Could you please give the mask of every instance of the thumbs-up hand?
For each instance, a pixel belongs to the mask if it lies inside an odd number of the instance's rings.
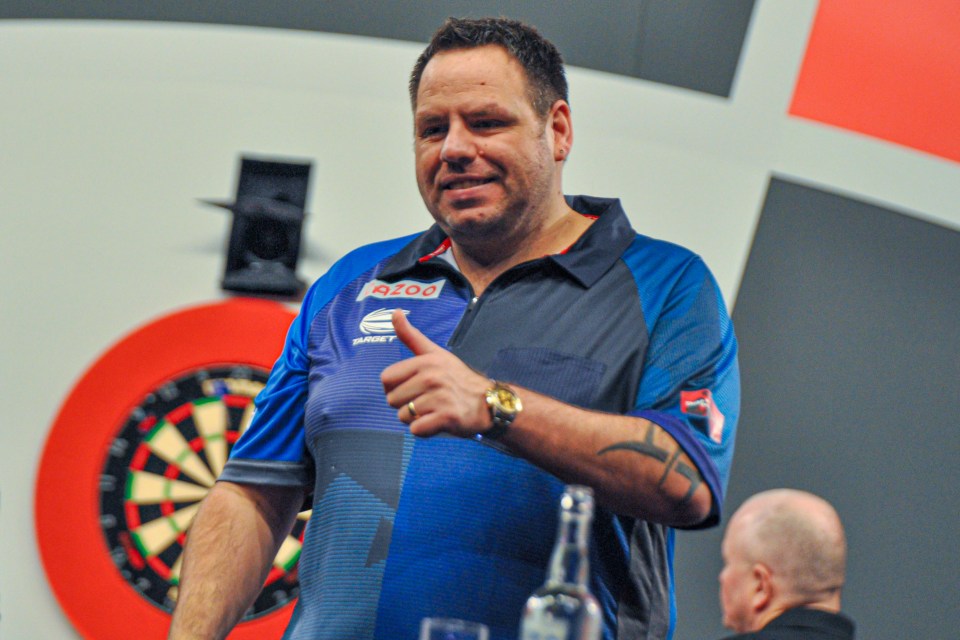
[[[394,309],[391,317],[396,335],[401,341],[406,346],[417,356],[439,351],[444,351],[444,349],[430,340],[420,331],[410,323],[405,314],[401,309]]]
[[[413,352],[414,356],[387,367],[380,375],[388,403],[398,409],[398,419],[410,424],[411,434],[426,437],[442,432],[463,437],[470,437],[489,428],[491,419],[484,397],[485,392],[490,385],[489,379],[471,368],[450,352],[436,344],[410,323],[403,311],[397,308],[393,313],[392,320],[397,337]]]

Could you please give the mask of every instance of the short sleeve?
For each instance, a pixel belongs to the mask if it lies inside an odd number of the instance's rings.
[[[711,273],[699,257],[676,248],[672,251],[680,260],[661,260],[649,267],[645,278],[638,278],[643,309],[650,331],[650,338],[634,409],[631,414],[654,422],[670,433],[692,460],[711,491],[713,502],[711,513],[698,527],[713,526],[719,522],[732,459],[739,408],[740,388],[736,337],[720,291]]]
[[[408,243],[414,235],[360,248],[346,255],[310,287],[287,335],[282,352],[274,365],[266,385],[255,399],[255,411],[248,427],[234,446],[220,479],[239,483],[284,486],[304,486],[309,492],[313,484],[313,461],[305,443],[304,423],[311,361],[309,340],[312,326],[318,315],[324,313],[333,299],[353,280]]]

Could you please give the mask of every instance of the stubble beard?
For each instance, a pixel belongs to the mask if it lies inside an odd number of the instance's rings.
[[[551,196],[551,183],[547,176],[547,157],[549,150],[544,139],[545,131],[541,133],[541,149],[534,161],[537,165],[529,175],[542,176],[542,180],[533,180],[519,191],[507,191],[507,185],[502,182],[501,187],[505,189],[502,199],[499,203],[488,205],[493,210],[483,214],[460,216],[455,207],[445,211],[439,202],[428,207],[435,221],[453,242],[482,262],[495,262],[504,257],[504,253],[516,252],[536,231],[546,218]]]
[[[440,227],[459,248],[468,253],[480,263],[494,262],[502,258],[505,251],[509,253],[509,247],[523,237],[525,233],[526,202],[503,205],[502,209],[462,218],[455,212],[445,215],[440,211],[434,213],[434,217]]]

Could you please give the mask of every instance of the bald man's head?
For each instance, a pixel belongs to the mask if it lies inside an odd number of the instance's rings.
[[[839,594],[845,578],[846,546],[843,528],[838,515],[831,505],[821,498],[806,492],[787,489],[777,489],[756,494],[743,503],[730,520],[723,542],[724,569],[720,576],[724,623],[738,632],[755,630],[786,609],[798,606],[811,606],[832,610],[839,610]]]

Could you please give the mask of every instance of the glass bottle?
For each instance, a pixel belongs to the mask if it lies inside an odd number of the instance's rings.
[[[524,608],[520,628],[520,640],[599,640],[601,631],[601,612],[596,598],[590,593],[588,585],[589,567],[588,549],[594,506],[593,492],[588,486],[568,485],[561,497],[558,532],[550,563],[546,582],[529,597]]]

